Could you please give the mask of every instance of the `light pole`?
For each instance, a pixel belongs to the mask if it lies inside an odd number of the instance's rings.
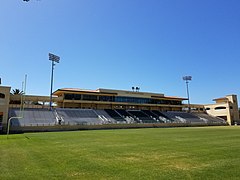
[[[188,102],[188,112],[190,112],[191,111],[190,104],[189,92],[189,88],[188,85],[189,81],[193,80],[192,79],[192,76],[185,76],[184,75],[183,80],[186,81],[187,92]]]
[[[60,59],[60,57],[53,54],[49,53],[49,60],[52,61],[52,66],[51,77],[51,81],[50,96],[50,102],[49,107],[50,105],[50,110],[52,110],[52,96],[53,82],[53,75],[54,67],[55,63],[53,62],[59,63]]]

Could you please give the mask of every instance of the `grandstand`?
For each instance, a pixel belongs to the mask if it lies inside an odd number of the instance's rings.
[[[92,125],[115,124],[126,124],[139,123],[143,124],[154,123],[156,124],[161,123],[171,123],[206,124],[212,124],[216,123],[220,125],[226,123],[223,119],[210,116],[206,114],[202,113],[198,113],[176,112],[165,112],[155,111],[153,112],[163,115],[158,119],[157,115],[150,111],[142,110],[127,110],[129,111],[121,110],[114,110],[108,109],[104,110],[82,109],[70,109],[58,108],[50,111],[46,109],[26,109],[23,113],[18,109],[10,109],[9,114],[12,117],[19,117],[23,115],[23,118],[16,118],[11,121],[11,127],[38,126],[43,126],[66,125]],[[162,120],[164,116],[165,120]],[[155,117],[151,116],[154,115]]]
[[[20,103],[23,98],[19,95],[10,95],[10,87],[0,86],[2,94],[0,96],[0,129],[4,130],[7,126],[8,118],[15,117],[11,121],[11,127],[45,127],[60,126],[64,130],[64,126],[93,125],[120,124],[178,124],[188,124],[205,125],[218,124],[220,125],[228,123],[230,125],[239,120],[237,117],[238,115],[238,111],[236,111],[237,103],[236,95],[230,95],[223,98],[218,98],[215,105],[190,104],[191,112],[184,111],[188,108],[188,105],[182,102],[188,99],[179,97],[167,96],[159,93],[139,92],[120,90],[105,89],[89,90],[66,88],[56,90],[53,94],[53,101],[55,106],[50,111],[48,106],[49,102],[49,97],[45,96],[24,95],[24,102]],[[23,114],[19,111],[24,108]],[[218,116],[214,116],[213,113],[218,113]]]

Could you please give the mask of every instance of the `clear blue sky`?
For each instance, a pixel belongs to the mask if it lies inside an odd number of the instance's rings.
[[[240,97],[240,69],[240,0],[70,0],[32,0],[27,3],[20,0],[0,0],[0,76],[2,80],[2,85],[8,85],[20,89],[26,73],[28,75],[27,88],[27,94],[49,95],[50,89],[50,76],[51,64],[48,58],[48,53],[51,52],[61,57],[60,63],[55,67],[55,76],[54,89],[71,87],[88,89],[107,88],[131,90],[131,86],[139,86],[142,91],[163,93],[170,96],[186,97],[186,86],[181,76],[192,74],[193,78],[190,84],[190,91],[191,103],[212,103],[212,99],[230,94],[236,94]]]

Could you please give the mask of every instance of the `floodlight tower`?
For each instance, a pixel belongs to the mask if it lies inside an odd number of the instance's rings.
[[[192,79],[192,76],[185,76],[184,75],[183,80],[186,81],[187,94],[188,100],[188,111],[190,112],[191,111],[190,104],[189,91],[189,86],[188,88],[189,81],[193,80]]]
[[[60,57],[53,54],[49,53],[49,60],[52,61],[52,66],[51,77],[51,81],[50,96],[50,102],[49,107],[50,105],[50,110],[52,110],[52,96],[53,82],[53,76],[54,66],[57,65],[53,62],[59,63],[60,59]]]

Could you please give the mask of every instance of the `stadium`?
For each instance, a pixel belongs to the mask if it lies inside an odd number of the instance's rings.
[[[232,125],[239,122],[239,115],[237,99],[237,95],[228,95],[225,97],[214,99],[215,104],[185,104],[183,103],[187,98],[171,96],[166,96],[162,93],[142,92],[134,88],[130,91],[126,90],[101,89],[93,90],[89,90],[73,88],[67,88],[57,89],[52,96],[53,106],[49,108],[50,97],[46,96],[19,94],[11,94],[11,87],[0,86],[0,118],[1,132],[6,133],[8,122],[11,132],[51,131],[87,129],[116,128],[147,127],[185,126]]]
[[[153,0],[123,0],[119,1],[107,0],[77,0],[73,1],[45,0],[2,0],[0,7],[1,28],[0,59],[0,171],[0,180],[43,180],[47,179],[62,180],[186,180],[240,180],[240,153],[239,84],[240,30],[240,0],[229,1]],[[187,85],[191,85],[190,92]]]

